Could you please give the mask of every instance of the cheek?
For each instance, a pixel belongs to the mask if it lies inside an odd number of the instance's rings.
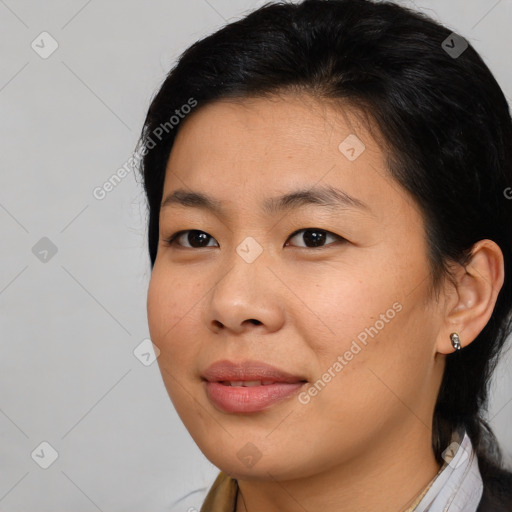
[[[324,329],[309,337],[310,350],[317,358],[315,386],[319,391],[312,391],[311,403],[305,406],[319,414],[327,425],[341,424],[351,432],[368,433],[369,429],[376,430],[387,422],[417,408],[418,398],[430,381],[432,328],[427,321],[428,312],[422,303],[422,296],[428,292],[426,286],[417,288],[414,294],[404,298],[399,289],[400,283],[389,281],[389,287],[375,287],[370,283],[353,290],[352,296],[333,291],[328,295],[324,289],[325,307],[322,318],[333,333]],[[340,287],[349,293],[352,286],[345,282],[346,288]]]
[[[201,293],[196,285],[174,273],[162,271],[155,265],[148,288],[147,305],[148,324],[151,338],[153,342],[160,350],[159,361],[165,361],[166,366],[179,367],[181,362],[192,354],[194,350],[194,338],[190,326],[197,323],[197,314],[201,306]],[[179,340],[188,340],[186,344]]]
[[[148,289],[147,306],[148,325],[152,342],[159,348],[160,352],[157,361],[169,397],[185,423],[188,414],[196,409],[196,405],[190,399],[190,394],[183,392],[183,382],[190,380],[192,371],[199,352],[199,340],[197,334],[193,332],[193,326],[198,324],[197,313],[200,307],[200,299],[202,295],[195,297],[193,291],[198,287],[190,285],[190,281],[179,275],[159,269],[155,264]]]
[[[361,267],[343,265],[338,267],[329,264],[325,269],[317,268],[309,280],[289,279],[297,284],[293,289],[297,298],[291,297],[291,301],[301,313],[293,316],[301,323],[304,330],[310,334],[310,340],[315,346],[315,352],[320,353],[330,350],[334,352],[348,350],[351,341],[361,334],[360,338],[364,341],[364,330],[372,326],[377,322],[382,331],[380,315],[385,314],[385,321],[394,318],[396,311],[392,308],[398,297],[398,284],[392,285],[393,279],[381,272],[378,276],[372,275],[372,270]]]
[[[389,264],[384,264],[385,254],[377,261],[360,259],[357,265],[340,265],[336,268],[331,265],[317,269],[309,280],[295,280],[296,286],[293,290],[302,301],[294,300],[297,309],[294,316],[308,346],[309,355],[314,363],[315,378],[320,378],[328,371],[344,377],[333,379],[337,383],[329,386],[337,394],[348,389],[372,396],[374,392],[373,387],[379,389],[383,386],[371,370],[379,376],[392,371],[396,374],[390,379],[400,387],[408,375],[415,372],[428,355],[428,345],[423,343],[422,350],[417,350],[411,342],[421,343],[429,334],[424,324],[426,312],[423,304],[426,282],[410,294],[411,284],[421,272],[419,263],[405,265],[403,260],[388,257]]]

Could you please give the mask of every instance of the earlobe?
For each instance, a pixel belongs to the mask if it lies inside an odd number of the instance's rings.
[[[504,278],[504,261],[502,251],[496,243],[488,239],[477,242],[472,248],[471,258],[465,267],[460,266],[454,273],[453,293],[447,301],[443,326],[440,330],[437,347],[438,353],[447,354],[462,349],[474,341],[488,322],[494,309],[499,292],[503,286]]]

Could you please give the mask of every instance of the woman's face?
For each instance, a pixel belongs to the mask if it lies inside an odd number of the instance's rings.
[[[407,451],[409,446],[430,445],[432,413],[443,370],[444,359],[436,357],[436,342],[441,323],[440,307],[430,295],[430,278],[423,218],[410,196],[387,174],[385,152],[347,109],[319,103],[308,97],[286,96],[273,98],[217,102],[196,111],[181,127],[168,162],[163,198],[170,198],[160,212],[160,241],[148,293],[148,317],[151,339],[161,352],[158,361],[165,385],[178,414],[201,450],[215,465],[236,478],[304,478],[359,460],[381,459],[390,449]],[[263,363],[286,373],[289,378],[270,372]],[[207,369],[220,361],[221,374]],[[172,243],[165,242],[178,232]]]

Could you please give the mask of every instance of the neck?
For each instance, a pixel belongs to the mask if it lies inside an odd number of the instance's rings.
[[[431,444],[431,433],[424,425],[417,421],[415,425],[409,424],[399,431],[394,431],[377,445],[369,447],[368,452],[355,459],[307,478],[283,481],[274,478],[270,481],[237,480],[239,488],[236,512],[290,512],[300,510],[321,510],[325,512],[389,512],[406,511],[439,471],[440,466],[435,459]]]

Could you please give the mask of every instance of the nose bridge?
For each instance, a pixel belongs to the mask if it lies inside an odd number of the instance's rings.
[[[227,261],[223,276],[213,288],[206,313],[206,322],[210,325],[222,326],[234,330],[241,330],[246,324],[257,325],[262,324],[272,330],[278,328],[283,319],[282,303],[279,299],[278,291],[274,289],[275,280],[272,273],[267,267],[271,265],[268,254],[260,243],[251,237],[247,237],[236,247],[231,256]]]
[[[225,276],[222,280],[225,286],[235,285],[235,289],[239,289],[250,294],[257,293],[258,283],[265,279],[265,275],[269,272],[266,267],[271,264],[269,251],[264,249],[264,242],[260,235],[259,241],[252,236],[247,236],[233,248],[230,255],[226,259],[226,272]]]

